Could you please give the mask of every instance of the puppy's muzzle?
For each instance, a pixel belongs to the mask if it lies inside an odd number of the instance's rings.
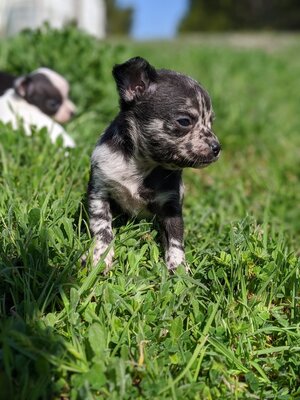
[[[57,122],[61,123],[65,123],[69,121],[76,113],[76,108],[74,104],[68,99],[66,99],[62,104],[58,111],[54,116],[54,118]]]

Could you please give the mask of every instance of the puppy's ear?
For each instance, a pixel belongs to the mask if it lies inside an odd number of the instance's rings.
[[[25,98],[30,97],[34,90],[34,85],[30,76],[28,74],[27,76],[23,76],[18,78],[14,81],[14,87],[15,91],[20,97]]]
[[[121,99],[126,102],[130,102],[136,99],[149,89],[150,85],[155,82],[157,75],[155,68],[150,65],[146,60],[140,57],[130,58],[127,62],[117,65],[113,68],[113,73]]]

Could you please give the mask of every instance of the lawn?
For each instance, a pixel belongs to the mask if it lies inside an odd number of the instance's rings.
[[[74,399],[300,399],[300,312],[299,308],[300,160],[300,47],[295,42],[274,48],[242,48],[191,39],[157,43],[99,42],[68,27],[61,33],[46,29],[41,32],[29,32],[0,42],[0,69],[22,74],[43,65],[54,69],[65,75],[71,83],[71,96],[78,107],[78,115],[65,127],[79,145],[67,155],[59,144],[51,145],[44,130],[29,137],[0,123],[0,398],[5,400]],[[111,72],[112,65],[135,55],[145,56],[155,66],[174,69],[193,76],[207,88],[212,97],[216,118],[214,126],[223,148],[221,160],[204,170],[185,170],[186,193],[184,209],[186,254],[191,270],[189,275],[181,268],[171,277],[166,270],[156,225],[150,220],[133,220],[116,230],[114,267],[109,276],[102,276],[103,264],[95,268],[81,266],[80,257],[91,244],[83,201],[89,175],[89,158],[98,136],[117,112],[118,100]]]

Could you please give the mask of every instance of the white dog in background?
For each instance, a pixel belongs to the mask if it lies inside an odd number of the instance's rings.
[[[20,77],[15,77],[6,73],[0,73],[0,121],[7,123],[11,123],[13,128],[16,129],[22,124],[26,134],[31,135],[33,126],[39,129],[46,127],[48,131],[50,138],[53,143],[61,136],[64,147],[75,147],[75,142],[59,123],[65,123],[75,114],[75,107],[68,97],[69,85],[67,81],[60,75],[54,71],[47,68],[40,68],[28,75]]]

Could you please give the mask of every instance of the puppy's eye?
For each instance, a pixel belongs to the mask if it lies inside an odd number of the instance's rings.
[[[47,102],[47,107],[51,110],[57,110],[60,106],[60,102],[57,100],[53,99],[49,99]]]
[[[188,127],[192,125],[192,122],[190,118],[188,117],[185,117],[177,119],[177,123],[181,126],[184,127]]]

